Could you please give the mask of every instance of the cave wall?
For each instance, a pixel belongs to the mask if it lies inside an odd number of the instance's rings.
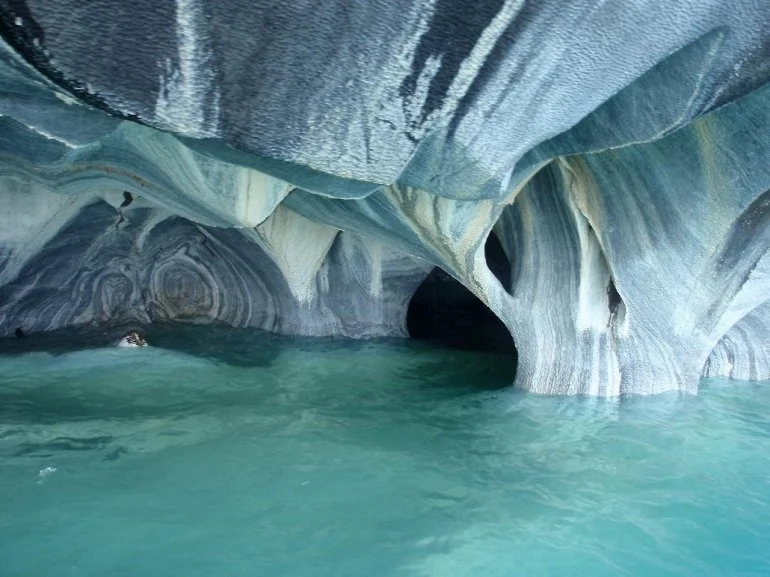
[[[496,226],[515,267],[512,280],[513,310],[511,328],[520,353],[520,372],[528,382],[542,383],[533,390],[548,392],[569,382],[569,391],[596,394],[664,391],[677,382],[679,390],[696,391],[701,374],[770,378],[764,357],[769,335],[763,329],[766,316],[768,227],[767,214],[770,169],[766,160],[770,151],[764,136],[770,123],[767,106],[768,88],[763,88],[656,141],[579,156],[562,157],[536,174]],[[724,363],[728,357],[747,360]]]
[[[55,233],[33,253],[5,252],[4,271],[17,270],[0,289],[0,324],[3,336],[11,336],[17,326],[29,333],[77,325],[107,325],[172,321],[199,323],[219,322],[236,327],[253,327],[286,334],[372,336],[406,336],[406,310],[409,299],[431,267],[426,263],[385,249],[380,243],[316,224],[282,208],[256,229],[219,228],[201,225],[139,200],[123,210],[98,197],[83,206],[52,193],[33,193],[28,190],[23,193],[25,208],[36,210],[28,204],[29,196],[38,196],[37,205],[49,207],[65,204],[69,217],[60,228],[52,220],[42,225],[56,227]]]
[[[0,0],[0,334],[9,335],[17,325],[36,331],[77,324],[164,320],[215,321],[293,334],[404,335],[408,299],[435,265],[462,283],[506,324],[520,354],[516,385],[541,393],[607,395],[697,390],[700,374],[769,379],[767,295],[768,81],[770,77],[770,4],[752,2],[556,1],[484,0],[471,11],[459,0],[376,2],[289,3],[183,0],[166,3],[57,0]],[[493,229],[507,253],[512,277],[501,283],[487,264],[483,247]]]

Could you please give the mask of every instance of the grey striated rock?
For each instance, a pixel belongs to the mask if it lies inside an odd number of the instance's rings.
[[[703,371],[704,376],[722,376],[744,380],[770,380],[770,347],[767,337],[770,332],[770,311],[766,302],[752,311],[734,325],[730,329],[722,338],[710,354]]]
[[[176,0],[168,3],[55,0],[0,0],[0,335],[10,335],[18,325],[35,332],[71,325],[176,320],[225,323],[296,334],[366,336],[405,335],[408,300],[434,265],[462,282],[506,324],[519,351],[516,385],[539,393],[613,395],[674,390],[696,392],[701,374],[753,379],[770,378],[767,248],[770,237],[770,86],[770,3],[728,2],[482,0],[471,8],[457,0],[311,3]],[[510,279],[498,280],[485,259],[484,244],[492,232],[499,238],[510,264]]]
[[[73,324],[100,324],[155,321],[220,322],[239,327],[256,327],[271,331],[312,335],[405,336],[405,314],[408,300],[430,267],[399,255],[391,255],[380,243],[317,225],[282,208],[279,223],[269,222],[256,230],[205,227],[156,208],[127,209],[122,220],[115,209],[104,201],[97,200],[81,208],[41,249],[23,263],[14,278],[0,289],[0,325],[7,336],[18,325],[31,332],[49,330]],[[299,241],[285,247],[265,228],[269,225],[304,238],[304,250],[297,251]]]

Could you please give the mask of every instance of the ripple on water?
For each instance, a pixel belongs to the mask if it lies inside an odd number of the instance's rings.
[[[5,501],[0,514],[0,575],[145,575],[526,576],[535,575],[646,576],[769,575],[770,564],[770,387],[715,380],[705,382],[699,397],[663,396],[614,400],[540,397],[500,388],[511,379],[510,359],[403,342],[283,339],[254,331],[154,328],[149,350],[119,350],[92,343],[86,349],[36,346],[0,355],[0,489]]]

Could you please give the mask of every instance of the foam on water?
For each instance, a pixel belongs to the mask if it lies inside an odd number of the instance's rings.
[[[526,395],[500,387],[510,380],[510,363],[502,356],[430,348],[416,343],[283,339],[249,331],[154,329],[150,349],[59,347],[29,339],[0,346],[0,496],[0,575],[38,576],[391,576],[718,576],[770,575],[770,386],[713,380],[705,383],[698,397],[663,396],[606,401]]]

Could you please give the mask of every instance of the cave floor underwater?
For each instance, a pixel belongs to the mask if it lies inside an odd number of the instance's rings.
[[[770,386],[706,379],[698,396],[675,394],[614,399],[538,396],[509,388],[513,365],[508,354],[459,350],[414,340],[355,340],[281,337],[253,330],[169,326],[151,328],[147,349],[120,349],[106,345],[103,334],[70,332],[3,341],[0,351],[0,575],[73,576],[133,575],[442,576],[709,576],[770,574],[770,426]]]

